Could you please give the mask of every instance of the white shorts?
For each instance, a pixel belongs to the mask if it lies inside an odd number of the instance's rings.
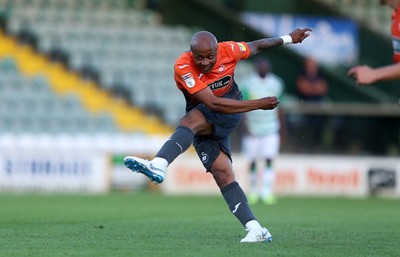
[[[278,155],[280,147],[280,137],[279,133],[275,133],[260,137],[257,137],[248,135],[244,136],[242,143],[243,151],[244,155],[251,160],[260,159],[274,159]]]

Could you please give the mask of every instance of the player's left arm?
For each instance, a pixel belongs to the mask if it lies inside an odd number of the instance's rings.
[[[352,77],[356,80],[358,84],[362,85],[366,85],[381,81],[390,80],[400,79],[400,62],[395,64],[389,65],[377,68],[372,68],[366,65],[353,67],[353,68],[349,70],[348,75]]]
[[[264,51],[270,48],[290,43],[297,44],[295,43],[300,43],[310,35],[309,32],[312,31],[310,28],[304,28],[302,29],[298,28],[293,31],[287,35],[275,38],[265,38],[257,40],[251,42],[247,42],[248,47],[249,46],[251,53],[251,55],[254,55]]]

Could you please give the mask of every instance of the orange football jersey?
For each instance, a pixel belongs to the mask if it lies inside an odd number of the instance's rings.
[[[202,74],[200,70],[198,70],[194,62],[192,53],[190,51],[183,54],[176,61],[174,68],[174,76],[177,86],[184,94],[188,102],[193,98],[190,96],[202,90],[207,87],[211,89],[214,95],[218,96],[222,96],[230,90],[233,84],[234,71],[239,60],[245,59],[250,57],[250,50],[247,44],[244,42],[227,41],[218,43],[217,59],[215,65],[209,73]]]
[[[399,6],[396,12],[393,13],[392,20],[392,28],[391,26],[392,40],[394,53],[393,60],[394,58],[394,62],[400,62],[400,6]]]

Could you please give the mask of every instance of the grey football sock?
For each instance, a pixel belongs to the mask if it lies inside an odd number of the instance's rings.
[[[160,157],[165,159],[169,162],[167,163],[169,164],[178,156],[188,149],[192,143],[194,136],[194,135],[193,131],[189,128],[185,126],[179,126],[171,136],[164,144],[157,154],[156,153],[156,157]]]
[[[245,226],[248,221],[252,220],[256,220],[256,219],[249,206],[247,202],[247,198],[245,194],[239,184],[235,181],[221,189],[221,192],[231,211],[241,223]]]

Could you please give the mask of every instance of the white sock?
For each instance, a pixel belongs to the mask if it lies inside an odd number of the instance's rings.
[[[257,195],[257,196],[259,195],[258,186],[257,178],[257,174],[256,172],[252,172],[250,175],[250,187],[251,191],[250,191],[252,195]]]
[[[151,161],[154,165],[154,166],[158,168],[163,170],[165,172],[168,165],[168,163],[166,159],[160,157],[156,157]]]
[[[272,189],[275,177],[275,175],[272,169],[271,168],[267,168],[264,170],[263,179],[263,184],[262,197],[264,197],[268,196],[272,194]]]
[[[256,220],[250,220],[252,221],[248,221],[245,225],[248,230],[258,229],[262,229],[262,228],[258,221]]]

